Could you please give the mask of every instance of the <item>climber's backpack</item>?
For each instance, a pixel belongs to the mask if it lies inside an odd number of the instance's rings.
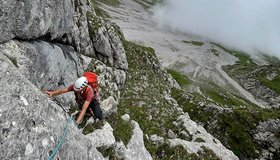
[[[84,75],[87,79],[88,81],[88,83],[92,88],[95,94],[98,92],[98,75],[96,73],[92,72],[85,72]]]

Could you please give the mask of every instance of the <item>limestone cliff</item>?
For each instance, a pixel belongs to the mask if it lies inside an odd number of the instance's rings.
[[[194,159],[212,157],[219,159],[239,159],[233,152],[228,149],[218,140],[208,133],[204,128],[193,121],[172,96],[173,89],[182,89],[177,83],[162,67],[152,49],[126,41],[119,27],[115,24],[103,18],[96,16],[94,5],[97,1],[75,0],[39,0],[33,1],[1,0],[0,5],[0,138],[0,159],[46,159],[55,152],[54,159],[103,159],[107,158],[126,159],[156,159],[185,156]],[[71,93],[51,99],[42,93],[43,88],[51,90],[67,87],[87,70],[92,70],[99,74],[100,98],[101,106],[107,121],[100,127],[92,129],[92,124],[89,119],[79,130],[66,112],[76,107]],[[88,131],[88,127],[93,130]]]

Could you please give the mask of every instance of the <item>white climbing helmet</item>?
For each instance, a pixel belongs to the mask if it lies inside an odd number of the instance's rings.
[[[81,77],[77,79],[75,83],[73,88],[74,88],[75,91],[81,91],[88,83],[88,81],[86,77]]]

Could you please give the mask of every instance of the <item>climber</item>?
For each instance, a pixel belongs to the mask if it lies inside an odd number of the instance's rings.
[[[86,112],[90,113],[93,117],[95,121],[97,117],[100,120],[104,119],[103,118],[102,111],[100,107],[100,105],[97,99],[97,93],[96,89],[92,88],[91,85],[88,85],[88,81],[86,77],[83,76],[83,77],[78,78],[75,83],[66,88],[53,91],[45,91],[43,92],[49,95],[49,97],[51,97],[62,94],[68,92],[73,91],[75,96],[75,99],[80,108],[82,105],[82,109],[77,119],[77,124],[80,124]]]

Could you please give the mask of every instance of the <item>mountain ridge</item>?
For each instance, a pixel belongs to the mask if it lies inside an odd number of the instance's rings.
[[[163,59],[159,58],[156,48],[146,47],[126,40],[126,32],[122,33],[123,27],[111,22],[105,17],[98,17],[96,12],[105,7],[112,7],[95,1],[77,0],[70,3],[62,3],[51,0],[49,4],[50,12],[44,12],[43,19],[36,14],[27,17],[27,22],[15,21],[8,16],[15,10],[11,5],[19,2],[0,3],[0,6],[9,6],[4,11],[8,13],[0,19],[0,26],[8,26],[4,22],[12,23],[16,26],[24,26],[26,31],[22,35],[29,34],[25,37],[11,34],[13,29],[1,29],[0,58],[1,77],[0,126],[1,159],[46,159],[53,152],[66,125],[67,117],[59,105],[63,106],[73,114],[77,113],[77,106],[73,100],[73,95],[69,94],[50,99],[40,91],[44,89],[55,89],[64,87],[72,83],[84,72],[89,70],[98,73],[99,77],[101,107],[106,118],[105,124],[98,124],[91,118],[86,116],[79,130],[71,121],[65,141],[54,157],[61,159],[168,159],[172,158],[201,159],[222,159],[277,158],[279,151],[279,112],[275,110],[255,108],[254,104],[210,81],[204,81],[200,84],[188,74],[193,74],[199,77],[201,72],[191,72],[183,73],[175,67],[166,71],[161,63]],[[177,42],[196,53],[202,51],[201,55],[207,53],[206,59],[202,60],[228,57],[233,66],[237,58],[221,49],[209,48],[212,44],[191,39],[193,43],[186,43],[188,39],[183,35]],[[58,28],[57,34],[55,28],[48,30],[46,26],[37,25],[54,20],[47,18],[50,13],[55,20],[61,20],[61,25],[68,21],[71,29],[62,30]],[[25,15],[29,15],[31,11],[26,8],[40,8],[36,13],[41,11],[45,3],[28,3],[22,2],[20,6],[24,7]],[[168,47],[170,51],[178,52],[178,47],[170,42]],[[61,15],[50,11],[57,7],[66,13]],[[117,7],[124,3],[117,3],[113,7]],[[33,18],[38,19],[39,23],[34,23]]]

